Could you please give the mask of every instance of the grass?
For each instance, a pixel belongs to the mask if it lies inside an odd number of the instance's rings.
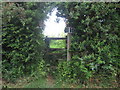
[[[73,84],[63,83],[65,82],[60,82],[56,80],[54,81],[53,79],[53,81],[43,78],[39,78],[39,79],[32,82],[27,85],[24,86],[24,88],[80,88],[80,86],[77,86]]]
[[[73,84],[62,82],[59,81],[49,77],[45,78],[39,78],[35,80],[30,80],[32,79],[28,80],[27,79],[25,80],[26,79],[21,80],[23,79],[19,80],[20,81],[14,84],[10,83],[6,84],[7,87],[10,88],[116,88],[112,86],[114,85],[110,86],[103,85],[105,84],[103,83],[100,85],[93,84],[91,83],[87,85],[82,85],[84,84],[80,85],[82,84]]]
[[[76,88],[74,87],[79,88],[75,86],[77,85],[70,84],[63,82],[58,81],[60,80],[53,79],[53,77],[51,76],[47,76],[47,78],[42,78],[40,77],[36,79],[30,77],[18,79],[16,83],[4,83],[4,87],[11,88]]]
[[[97,80],[100,78],[96,79],[90,79],[93,81],[88,81],[88,84],[87,85],[81,84],[72,84],[60,81],[58,80],[60,79],[56,80],[55,77],[54,79],[52,75],[49,75],[45,78],[40,78],[42,77],[36,78],[30,77],[22,78],[18,79],[16,83],[4,83],[4,86],[8,88],[115,88],[117,87],[117,83],[113,83],[111,80],[111,82],[107,81],[107,80],[103,82]]]
[[[66,47],[65,40],[51,40],[50,44],[50,48],[65,48]]]
[[[42,78],[39,78],[39,79],[27,84],[27,85],[24,86],[24,88],[50,88],[50,86],[48,85],[46,85],[46,79]]]

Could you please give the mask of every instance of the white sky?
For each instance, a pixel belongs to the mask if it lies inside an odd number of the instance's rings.
[[[49,16],[49,20],[48,18],[46,22],[45,20],[45,28],[44,32],[43,32],[45,36],[52,37],[62,37],[61,34],[64,35],[65,34],[64,31],[66,25],[64,21],[64,18],[59,18],[60,20],[58,24],[56,21],[57,16],[56,15],[57,9],[53,9],[55,10],[51,13],[51,16]]]

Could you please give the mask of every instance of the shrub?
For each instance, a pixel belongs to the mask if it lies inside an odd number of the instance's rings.
[[[81,61],[67,61],[69,62],[65,61],[64,62],[60,62],[57,69],[58,71],[58,76],[61,82],[62,81],[73,83],[83,83],[89,79],[92,75],[91,71],[88,70],[88,67],[87,69],[84,65],[83,66]]]
[[[43,22],[46,17],[46,15],[44,11],[46,10],[45,8],[46,4],[44,3],[40,3],[20,2],[8,2],[10,3],[4,2],[3,4],[2,23],[2,31],[3,29],[2,38],[2,70],[3,78],[10,81],[13,79],[15,80],[15,78],[21,77],[24,75],[28,75],[34,72],[36,69],[38,65],[37,64],[41,57],[43,57],[43,49],[44,47],[42,30],[44,26],[43,27],[43,23],[41,23],[40,22]],[[40,28],[37,28],[39,25],[38,26],[39,22],[40,24]]]
[[[44,60],[41,60],[38,65],[38,73],[37,71],[38,75],[38,76],[42,77],[46,77],[48,75],[49,69],[49,64],[46,64]]]
[[[83,63],[83,67],[87,68],[87,70],[91,70],[92,68],[92,74],[97,75],[95,74],[99,74],[108,78],[109,77],[113,77],[116,75],[117,78],[119,75],[120,74],[117,75],[118,70],[120,70],[120,66],[119,62],[120,54],[119,56],[120,50],[119,51],[120,42],[120,37],[119,33],[120,23],[120,14],[118,6],[119,6],[119,3],[82,3],[76,2],[74,3],[62,3],[58,5],[58,10],[59,12],[57,14],[58,16],[63,17],[67,19],[67,26],[68,26],[74,29],[74,30],[72,34],[72,44],[71,46],[72,58],[76,58],[76,60],[81,59],[82,59]]]

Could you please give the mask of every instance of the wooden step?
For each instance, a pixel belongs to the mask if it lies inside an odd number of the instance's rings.
[[[51,48],[48,50],[52,51],[63,50],[67,50],[64,48]]]
[[[47,53],[50,55],[61,55],[66,53]]]

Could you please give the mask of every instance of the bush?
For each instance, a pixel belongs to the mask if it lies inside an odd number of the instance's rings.
[[[2,70],[3,78],[6,80],[11,81],[13,78],[13,81],[17,78],[21,77],[25,75],[29,75],[35,71],[38,65],[37,65],[41,57],[43,57],[43,50],[44,46],[42,30],[44,26],[42,22],[40,28],[37,28],[39,23],[44,21],[45,17],[46,19],[45,8],[45,3],[29,3],[21,2],[23,3],[16,2],[12,2],[10,3],[3,3],[3,7],[2,20],[2,32],[3,30],[2,37]]]
[[[37,71],[38,75],[38,76],[42,77],[46,77],[48,75],[49,69],[49,64],[46,64],[44,60],[41,60],[38,65],[38,73]]]
[[[83,66],[81,61],[67,61],[69,62],[65,61],[64,62],[60,62],[57,69],[58,71],[58,76],[61,82],[62,81],[73,83],[85,83],[85,81],[87,81],[92,75],[91,71],[88,70],[88,67],[87,69],[84,65]]]
[[[120,42],[120,37],[119,33],[120,23],[120,14],[118,6],[119,6],[119,3],[80,3],[74,2],[76,3],[62,3],[59,5],[58,6],[58,10],[59,12],[57,14],[58,16],[66,18],[68,20],[66,25],[74,29],[73,33],[72,34],[72,44],[71,46],[72,58],[77,59],[75,60],[82,59],[83,64],[83,67],[87,68],[88,72],[90,70],[94,75],[99,74],[108,78],[109,77],[114,77],[116,74],[116,77],[119,77],[118,71],[116,70],[120,70],[120,66],[119,62],[120,54],[119,56],[120,50],[119,51]]]

